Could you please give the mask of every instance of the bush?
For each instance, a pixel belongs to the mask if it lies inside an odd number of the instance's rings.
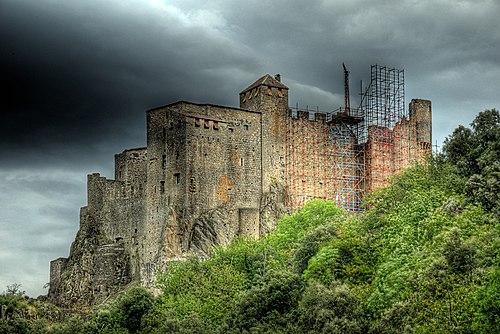
[[[460,230],[457,228],[453,228],[446,234],[443,246],[443,254],[445,258],[449,268],[452,273],[465,273],[470,271],[474,267],[475,253],[475,248],[473,245],[464,243],[460,235]]]

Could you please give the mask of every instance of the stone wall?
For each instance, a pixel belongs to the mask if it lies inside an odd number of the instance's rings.
[[[310,112],[298,111],[290,115],[288,119],[287,148],[286,160],[287,194],[287,205],[294,208],[301,207],[307,201],[314,198],[334,198],[334,193],[335,181],[334,172],[335,168],[333,159],[334,155],[334,146],[331,141],[330,134],[332,126],[326,122],[325,114]]]
[[[91,305],[103,300],[111,294],[118,291],[119,287],[135,279],[139,279],[142,260],[142,246],[140,236],[144,234],[144,214],[146,171],[146,148],[127,150],[115,156],[116,168],[116,180],[109,180],[97,173],[88,175],[87,183],[88,193],[87,206],[80,209],[80,228],[71,248],[69,257],[56,260],[51,263],[51,277],[49,293],[49,300],[57,304],[65,306],[78,305]],[[114,266],[119,266],[121,271],[113,270]],[[112,251],[113,257],[108,250]]]

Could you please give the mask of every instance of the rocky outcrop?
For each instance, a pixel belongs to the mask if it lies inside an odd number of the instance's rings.
[[[83,207],[82,224],[71,247],[70,255],[67,259],[60,258],[51,262],[51,278],[48,297],[49,301],[57,305],[65,307],[85,307],[100,303],[118,291],[125,285],[131,281],[131,276],[129,270],[129,257],[126,249],[120,240],[111,241],[104,236],[102,231],[92,215],[87,215]]]
[[[263,194],[261,199],[260,220],[260,234],[265,235],[274,229],[278,220],[286,214],[290,213],[292,209],[285,207],[285,201],[286,191],[283,185],[275,182],[270,186],[269,192]]]

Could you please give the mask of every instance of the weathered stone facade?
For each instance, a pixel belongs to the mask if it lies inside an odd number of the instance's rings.
[[[185,258],[191,254],[206,255],[214,245],[225,245],[237,236],[259,236],[271,231],[280,215],[300,205],[289,201],[293,196],[306,200],[312,198],[330,198],[335,200],[336,186],[327,175],[332,167],[332,157],[340,148],[329,139],[332,126],[324,114],[318,114],[313,118],[303,113],[293,115],[288,105],[288,88],[276,77],[265,75],[240,93],[240,108],[191,103],[183,101],[147,111],[147,147],[127,150],[115,156],[115,180],[109,180],[97,174],[88,175],[88,205],[81,209],[79,230],[68,257],[51,261],[49,300],[62,306],[89,305],[101,302],[131,282],[139,282],[145,286],[152,286],[157,271],[165,268],[168,261]],[[391,175],[405,167],[413,160],[420,160],[430,152],[431,101],[413,100],[409,118],[388,131],[416,131],[417,127],[425,128],[424,137],[404,146],[412,147],[404,163],[397,161],[396,155],[383,158],[380,163],[392,164]],[[379,161],[370,161],[367,173],[376,173]],[[354,137],[346,143],[354,148],[357,144]],[[303,173],[289,173],[290,166]]]

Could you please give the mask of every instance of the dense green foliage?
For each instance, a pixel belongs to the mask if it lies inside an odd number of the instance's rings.
[[[225,248],[214,249],[211,257],[204,260],[193,258],[187,261],[170,263],[167,270],[158,277],[159,296],[155,297],[142,288],[133,288],[110,303],[96,309],[83,320],[74,316],[59,322],[43,313],[38,318],[27,316],[42,306],[30,306],[29,301],[20,294],[5,294],[0,297],[0,303],[7,306],[5,318],[0,319],[0,332],[7,333],[344,333],[500,333],[500,226],[498,219],[500,211],[499,192],[500,117],[496,110],[479,113],[471,128],[460,127],[447,139],[443,154],[422,165],[411,168],[394,178],[390,186],[372,193],[367,200],[365,214],[350,217],[330,201],[312,200],[292,215],[283,217],[274,231],[262,239],[238,239]]]
[[[456,167],[458,173],[466,179],[465,193],[468,199],[482,204],[485,209],[489,210],[498,217],[500,214],[500,114],[497,110],[491,109],[480,113],[471,124],[472,129],[461,126],[456,129],[451,136],[446,139],[443,151],[446,159]]]

